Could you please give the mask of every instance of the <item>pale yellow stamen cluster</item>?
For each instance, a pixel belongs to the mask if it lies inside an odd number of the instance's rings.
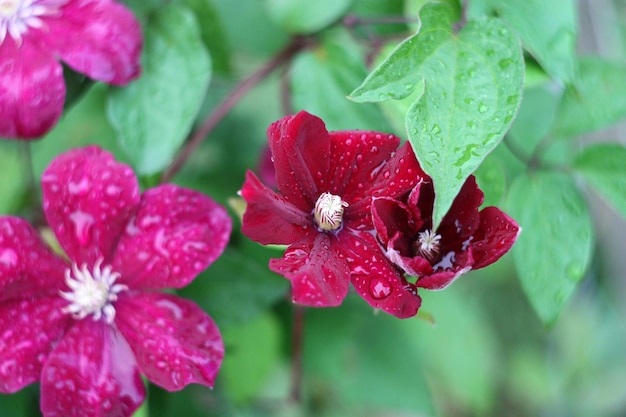
[[[344,209],[349,205],[338,196],[327,192],[326,192],[321,194],[316,202],[313,214],[316,222],[320,230],[325,231],[332,231],[340,228],[343,218]]]

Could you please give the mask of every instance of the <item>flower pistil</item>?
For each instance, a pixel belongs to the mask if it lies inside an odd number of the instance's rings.
[[[40,17],[56,14],[60,8],[66,4],[69,0],[0,0],[0,44],[2,44],[8,33],[18,44],[21,44],[22,36],[30,27],[39,28],[45,26]]]
[[[340,228],[343,218],[344,208],[348,207],[348,203],[342,200],[341,197],[325,192],[320,195],[317,200],[313,211],[314,217],[320,231],[333,231]]]
[[[80,269],[74,263],[71,268],[66,269],[65,274],[65,282],[71,290],[67,292],[61,291],[60,295],[71,303],[62,312],[71,314],[77,319],[82,319],[93,313],[93,320],[99,320],[103,315],[107,323],[112,323],[115,317],[115,309],[112,303],[117,300],[119,292],[129,288],[125,285],[114,283],[120,277],[119,273],[113,272],[111,266],[101,267],[103,259],[101,258],[96,261],[93,270],[93,274],[84,263]]]
[[[429,260],[432,260],[434,256],[438,254],[440,245],[441,235],[435,233],[429,229],[418,234],[418,240],[415,242],[414,247],[417,254]]]

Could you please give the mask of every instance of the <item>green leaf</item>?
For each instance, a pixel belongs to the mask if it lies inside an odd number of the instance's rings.
[[[509,192],[508,205],[511,214],[519,223],[522,228],[522,232],[512,250],[516,269],[521,281],[523,289],[540,318],[547,324],[552,324],[556,319],[562,307],[572,294],[577,284],[585,274],[591,260],[593,240],[593,231],[589,211],[571,177],[558,173],[539,172],[531,176],[521,175],[513,183]]]
[[[164,170],[188,134],[202,102],[210,79],[211,72],[209,55],[201,41],[200,31],[192,13],[183,7],[172,4],[160,10],[151,17],[149,24],[145,31],[145,45],[142,58],[143,72],[141,78],[123,88],[116,88],[111,91],[108,103],[108,113],[110,121],[117,131],[121,145],[127,153],[139,175],[149,175]]]
[[[204,44],[210,52],[213,68],[216,73],[227,74],[231,71],[231,64],[230,60],[231,56],[228,39],[225,32],[218,12],[212,0],[179,0],[195,14],[200,29],[202,40]]]
[[[25,141],[14,142],[2,141],[0,144],[0,166],[2,166],[2,171],[3,175],[0,179],[0,214],[4,215],[12,213],[17,209],[20,204],[20,197],[27,188],[27,178],[25,175],[25,170],[23,164],[25,155],[19,155],[20,151],[25,151],[24,147],[30,146],[30,143]],[[22,148],[18,150],[18,146]]]
[[[294,59],[291,69],[291,87],[293,104],[294,108],[306,110],[322,118],[325,122],[329,130],[352,130],[356,128],[367,130],[389,131],[389,126],[378,107],[373,104],[361,105],[347,100],[346,96],[355,85],[366,76],[366,71],[361,60],[351,52],[350,46],[354,47],[353,43],[346,41],[343,46],[336,42],[326,42],[317,49],[301,53]]]
[[[229,327],[222,331],[226,353],[220,373],[220,380],[226,388],[230,399],[237,403],[245,402],[255,397],[258,392],[264,385],[270,373],[278,363],[280,359],[281,341],[281,332],[277,321],[271,314],[266,313],[247,323],[236,327]]]
[[[433,178],[436,194],[434,214],[434,223],[439,224],[468,176],[478,167],[487,154],[495,148],[512,122],[520,103],[524,69],[521,47],[515,35],[497,19],[486,18],[468,22],[457,36],[452,32],[453,12],[449,7],[439,4],[431,4],[422,7],[420,31],[400,44],[384,62],[375,69],[350,96],[356,101],[381,101],[389,98],[402,99],[421,88],[420,84],[425,83],[424,93],[410,106],[406,116],[406,125],[410,141],[423,168]]]
[[[576,0],[490,0],[499,17],[509,24],[518,34],[522,40],[523,45],[553,78],[568,83],[573,82],[575,71],[575,49],[577,30]]]
[[[270,16],[275,21],[288,32],[298,34],[307,34],[316,32],[328,26],[340,18],[349,8],[354,0],[318,0],[314,1],[306,0],[264,0],[263,2]]]
[[[570,137],[597,130],[608,126],[626,117],[626,64],[608,61],[595,57],[581,58],[578,64],[578,77],[574,88],[569,88],[563,96],[553,130],[554,135],[564,137]]]
[[[626,219],[626,147],[618,144],[605,143],[592,145],[584,149],[577,157],[574,162],[574,166],[584,177],[586,181],[610,203],[614,206],[617,211]]]

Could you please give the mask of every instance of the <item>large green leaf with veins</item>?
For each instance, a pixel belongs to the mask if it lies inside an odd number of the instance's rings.
[[[436,192],[434,222],[438,225],[465,181],[489,153],[499,144],[514,118],[521,101],[524,67],[521,45],[516,36],[500,20],[486,17],[468,22],[457,34],[454,30],[454,13],[447,5],[430,4],[423,7],[420,14],[420,28],[417,33],[404,41],[378,66],[349,97],[357,102],[382,101],[390,98],[402,99],[423,88],[423,93],[415,98],[406,115],[406,125],[409,139],[422,167],[433,179]]]

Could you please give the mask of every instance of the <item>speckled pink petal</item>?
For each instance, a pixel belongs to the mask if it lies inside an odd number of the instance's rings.
[[[117,306],[117,317],[116,322],[120,330],[124,334],[135,354],[142,373],[152,382],[170,391],[179,390],[190,383],[199,383],[212,387],[224,356],[224,347],[220,333],[213,320],[194,303],[172,295],[155,293],[143,293],[119,299]]]
[[[48,297],[35,299],[29,298],[20,300],[6,301],[0,304],[0,392],[7,393],[15,392],[30,384],[39,380],[42,367],[47,358],[50,351],[67,329],[75,321],[70,316],[61,312],[67,301],[57,296]]]
[[[292,282],[292,297],[293,301],[300,304],[319,307],[326,306],[336,306],[341,304],[349,289],[349,270],[348,265],[342,254],[334,235],[322,233],[317,234],[290,246],[281,259],[271,259],[269,265],[271,270],[284,276]]]
[[[339,131],[330,133],[331,143],[331,156],[330,171],[327,176],[329,185],[327,191],[340,196],[344,201],[351,202],[361,199],[366,195],[380,173],[381,169],[386,163],[396,150],[400,143],[400,139],[393,135],[366,131]]]
[[[65,289],[64,272],[67,267],[67,263],[54,253],[41,239],[38,233],[31,225],[21,218],[5,216],[0,216],[0,301],[11,299],[35,297],[57,294],[60,289]]]
[[[0,137],[7,138],[32,139],[40,137],[54,126],[62,113],[66,90],[61,66],[52,55],[41,51],[32,45],[24,44],[18,49],[9,35],[6,40],[0,44]]]
[[[327,186],[324,182],[328,175],[330,159],[330,138],[322,120],[306,112],[302,111],[292,116],[287,116],[272,124],[268,129],[269,144],[272,151],[278,187],[280,191],[293,204],[303,210],[311,210],[320,194],[325,191]]]
[[[43,203],[46,217],[59,242],[71,259],[79,264],[86,263],[91,266],[99,257],[105,258],[105,263],[109,262],[116,243],[129,219],[136,209],[139,201],[139,190],[136,178],[130,167],[115,161],[112,154],[95,146],[91,146],[69,151],[55,158],[42,175]]]
[[[141,27],[131,12],[121,5],[111,0],[72,0],[61,9],[61,15],[42,19],[44,24],[36,39],[30,38],[44,50],[49,51],[51,55],[57,55],[72,68],[94,79],[114,84],[125,84],[140,75],[140,57],[142,45]]]
[[[294,243],[317,231],[314,225],[311,212],[312,208],[306,213],[287,201],[284,197],[265,186],[259,180],[252,172],[248,172],[240,194],[247,201],[247,207],[243,217],[242,226],[242,232],[251,239],[262,244],[289,244]]]
[[[130,417],[143,401],[145,397],[145,389],[138,370],[134,356],[127,342],[121,334],[103,321],[93,321],[90,317],[76,322],[51,353],[42,371],[41,378],[41,411],[45,417]]]
[[[393,156],[386,162],[380,164],[375,170],[375,179],[370,185],[369,189],[363,190],[363,198],[353,202],[346,210],[344,220],[350,223],[352,227],[362,229],[371,229],[371,216],[370,207],[372,198],[385,196],[395,198],[405,195],[419,182],[423,180],[426,176],[418,164],[410,144],[407,142],[399,148]]]
[[[187,285],[222,253],[229,239],[232,223],[225,209],[206,196],[198,192],[171,185],[163,185],[149,190],[142,195],[140,205],[135,217],[129,222],[119,242],[112,264],[114,270],[122,274],[119,282],[134,288],[179,288]]]
[[[414,316],[417,312],[421,304],[421,299],[417,294],[416,288],[406,281],[400,271],[391,264],[379,247],[373,236],[367,233],[357,234],[342,234],[340,243],[350,266],[351,281],[358,294],[373,307],[382,310],[399,318],[406,318]]]
[[[515,242],[521,230],[518,224],[511,218],[496,207],[487,207],[480,212],[480,225],[473,238],[470,244],[474,260],[473,269],[478,269],[487,266],[496,261],[508,251]]]

